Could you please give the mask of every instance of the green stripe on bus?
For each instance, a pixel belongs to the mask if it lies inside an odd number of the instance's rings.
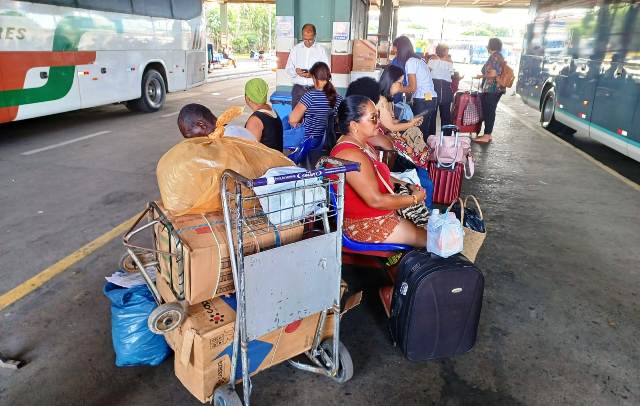
[[[49,73],[49,77],[46,83],[42,86],[37,88],[19,89],[0,91],[0,108],[28,104],[57,100],[66,96],[72,87],[75,75],[75,65],[73,66],[67,66],[51,67]],[[78,50],[78,46],[82,37],[86,32],[96,29],[95,21],[89,17],[73,16],[65,16],[57,26],[54,34],[52,51],[56,52],[65,51],[73,52]],[[113,30],[115,27],[103,26],[103,29]]]
[[[62,98],[68,94],[72,86],[75,73],[75,66],[63,66],[59,67],[51,67],[49,71],[49,77],[45,85],[37,88],[21,89],[17,89],[0,92],[0,108],[56,100]]]

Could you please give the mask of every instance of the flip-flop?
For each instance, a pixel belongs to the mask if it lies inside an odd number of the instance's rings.
[[[492,138],[490,138],[487,140],[479,140],[476,138],[477,139],[473,139],[472,141],[480,144],[487,144],[491,142],[492,140]]]

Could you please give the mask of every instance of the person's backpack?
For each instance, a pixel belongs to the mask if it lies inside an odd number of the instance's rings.
[[[515,79],[514,70],[503,60],[501,74],[497,78],[497,84],[501,87],[506,88],[510,88],[513,86]]]

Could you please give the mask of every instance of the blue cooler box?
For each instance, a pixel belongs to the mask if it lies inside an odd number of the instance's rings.
[[[289,125],[288,118],[292,110],[291,104],[292,100],[291,93],[286,91],[276,91],[271,95],[270,100],[273,109],[282,121],[284,130],[283,137],[283,144],[285,149],[292,149],[298,147],[304,138],[304,127],[293,128]]]

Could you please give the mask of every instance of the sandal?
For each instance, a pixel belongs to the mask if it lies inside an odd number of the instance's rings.
[[[477,137],[472,139],[472,141],[477,143],[484,144],[490,143],[492,141],[492,137],[490,136],[482,135],[484,136]]]

